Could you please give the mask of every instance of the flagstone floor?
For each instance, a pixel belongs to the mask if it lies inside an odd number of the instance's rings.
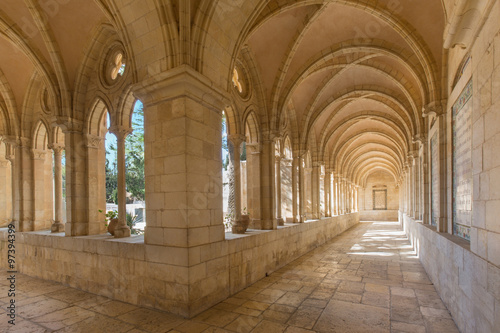
[[[267,333],[284,332],[289,333],[312,332],[393,332],[459,332],[397,222],[376,222],[371,223],[360,223],[328,243],[312,251],[221,303],[189,320],[184,319],[163,312],[135,306],[67,287],[63,285],[17,274],[17,317],[15,327],[7,323],[6,309],[7,303],[7,275],[5,271],[0,272],[0,284],[2,292],[0,296],[0,332],[108,332],[112,333],[127,332],[131,333],[150,332],[260,332]]]

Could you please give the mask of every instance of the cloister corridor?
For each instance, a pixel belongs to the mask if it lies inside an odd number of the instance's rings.
[[[132,305],[64,286],[60,284],[18,274],[18,324],[8,332],[131,332],[190,332],[261,332],[265,333],[284,332],[288,333],[311,332],[439,332],[459,332],[429,279],[406,235],[398,222],[365,222],[359,224],[231,297],[189,320],[160,311]],[[1,306],[0,315],[5,316],[6,296],[0,299]],[[2,271],[0,278],[2,289],[7,285],[6,272]],[[0,321],[0,330],[6,330],[6,321]]]

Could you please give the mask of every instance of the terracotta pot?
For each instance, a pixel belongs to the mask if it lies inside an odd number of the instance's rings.
[[[108,227],[108,231],[110,234],[114,236],[114,232],[116,227],[118,223],[118,219],[116,217],[115,219],[111,219],[109,222]]]
[[[240,220],[236,220],[232,222],[232,233],[239,234],[244,234],[246,231],[248,227],[250,219],[249,220],[249,215],[241,215],[241,219]]]

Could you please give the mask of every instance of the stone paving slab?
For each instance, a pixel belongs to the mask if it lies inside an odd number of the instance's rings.
[[[394,222],[361,223],[340,235],[328,243],[312,251],[242,291],[189,320],[160,311],[136,306],[78,290],[56,283],[17,274],[17,315],[15,328],[7,323],[5,310],[9,299],[6,293],[7,275],[5,271],[0,272],[0,286],[4,292],[0,296],[0,331],[29,333],[34,332],[125,332],[132,333],[151,332],[191,333],[204,332],[222,333],[227,332],[299,333],[310,332],[372,332],[458,332],[454,322],[433,286],[398,223]]]

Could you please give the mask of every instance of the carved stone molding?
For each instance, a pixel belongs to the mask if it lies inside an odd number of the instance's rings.
[[[47,152],[48,151],[42,150],[32,149],[31,153],[32,155],[32,159],[35,160],[44,160],[46,156]]]
[[[0,168],[6,168],[9,164],[10,162],[7,160],[0,160]]]
[[[90,148],[94,148],[97,149],[101,148],[101,144],[103,140],[103,138],[101,137],[89,134],[87,134],[83,137],[85,137],[85,143],[86,147]]]
[[[65,148],[65,146],[60,144],[54,143],[56,144],[51,144],[47,147],[52,150],[53,150],[55,154],[61,154],[62,152]]]
[[[116,125],[109,127],[109,132],[114,134],[116,136],[117,140],[125,140],[128,135],[132,133],[133,130],[131,128],[127,128],[122,126]]]

